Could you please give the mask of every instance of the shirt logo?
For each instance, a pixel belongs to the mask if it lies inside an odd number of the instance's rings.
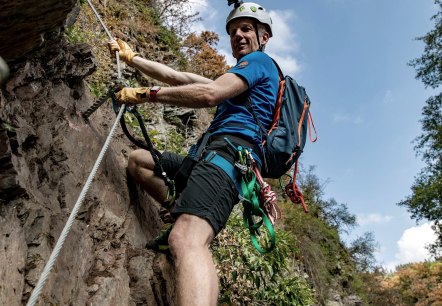
[[[242,61],[244,62],[239,63],[239,68],[243,68],[247,66],[248,64],[248,62],[246,61]]]

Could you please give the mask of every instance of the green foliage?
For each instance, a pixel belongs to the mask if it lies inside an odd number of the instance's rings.
[[[296,251],[294,247],[296,243],[293,237],[283,230],[278,230],[276,247],[272,252],[262,255],[257,252],[251,244],[249,232],[244,226],[238,207],[232,214],[226,227],[221,234],[217,237],[212,246],[213,252],[220,275],[221,295],[220,303],[226,305],[312,305],[314,301],[312,292],[307,283],[297,272],[292,270],[292,264]]]
[[[166,150],[170,152],[174,152],[182,155],[186,153],[185,146],[185,137],[174,129],[172,129],[168,131],[165,143],[164,144],[164,150]]]
[[[72,44],[83,43],[87,42],[87,38],[83,30],[76,25],[75,24],[66,28],[65,33],[65,35],[68,41]]]
[[[397,204],[406,207],[408,211],[412,214],[412,218],[418,220],[425,219],[430,221],[434,221],[434,228],[438,237],[436,243],[430,246],[431,253],[436,256],[442,253],[442,144],[442,92],[441,94],[428,98],[422,112],[423,118],[421,121],[423,133],[416,139],[417,143],[415,149],[423,158],[427,166],[418,174],[412,187],[412,195]],[[426,44],[424,54],[420,57],[410,62],[410,65],[414,67],[417,73],[416,77],[422,81],[425,85],[434,88],[438,88],[442,83],[442,62],[441,58],[442,50],[442,0],[435,0],[435,3],[438,7],[438,11],[432,18],[435,22],[435,28],[422,37],[417,38]]]
[[[281,206],[284,212],[284,229],[294,235],[298,242],[298,247],[300,251],[299,258],[303,263],[304,269],[310,277],[310,281],[316,293],[316,297],[321,304],[326,302],[331,288],[341,288],[341,295],[353,293],[363,296],[364,288],[355,266],[355,262],[346,246],[341,242],[339,234],[346,227],[355,225],[355,217],[349,213],[344,204],[338,205],[335,200],[323,201],[323,190],[325,183],[321,182],[314,172],[314,166],[302,171],[298,175],[298,181],[310,213],[306,214],[300,206],[295,206],[290,202],[284,202]]]
[[[12,132],[16,132],[18,128],[14,126],[9,122],[0,121],[1,127],[2,128],[6,130],[7,131]]]
[[[343,232],[348,233],[349,230],[353,228],[357,225],[357,220],[355,215],[350,213],[347,204],[338,204],[336,200],[332,198],[326,201],[318,201],[320,213],[319,214],[322,219],[328,224],[334,228],[339,232]]]
[[[376,268],[376,262],[374,254],[379,247],[377,242],[375,241],[374,234],[370,232],[366,232],[364,235],[360,236],[350,243],[349,251],[356,264],[357,271],[366,272],[371,271]]]
[[[102,97],[105,93],[105,91],[104,84],[100,84],[96,82],[91,82],[87,84],[89,88],[91,94],[97,98],[98,98]]]
[[[425,47],[423,55],[420,58],[414,59],[409,64],[415,68],[417,73],[416,77],[422,81],[427,86],[435,88],[442,84],[442,64],[441,60],[442,44],[442,0],[435,0],[434,2],[438,7],[438,11],[432,18],[435,23],[435,28],[424,36],[417,38],[425,43]]]

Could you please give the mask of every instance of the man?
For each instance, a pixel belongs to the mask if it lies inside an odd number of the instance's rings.
[[[258,164],[262,164],[262,147],[263,133],[258,124],[257,119],[266,129],[271,123],[279,82],[278,71],[271,58],[262,52],[272,35],[272,21],[266,10],[256,3],[242,3],[232,10],[226,20],[226,29],[230,37],[232,53],[239,63],[225,74],[213,81],[209,79],[190,73],[176,71],[160,63],[149,61],[138,56],[122,41],[113,41],[109,43],[110,51],[120,51],[120,58],[133,67],[158,80],[174,86],[161,88],[124,88],[117,95],[120,102],[130,105],[148,102],[154,102],[186,107],[197,108],[217,106],[217,111],[208,131],[211,135],[206,145],[206,151],[214,151],[233,164],[235,160],[236,151],[226,144],[224,137],[230,139],[232,143],[253,149],[253,155]],[[204,154],[201,159],[194,167],[171,212],[176,220],[168,238],[170,250],[174,258],[178,281],[178,305],[216,305],[218,296],[218,280],[209,247],[210,243],[224,226],[234,206],[238,201],[238,191],[235,185],[235,178],[228,175],[221,167],[204,159]],[[129,173],[145,190],[161,203],[166,199],[167,189],[149,152],[139,149],[130,154],[128,164]],[[168,175],[173,178],[184,158],[164,151],[161,163]],[[250,96],[252,102],[253,114],[245,105]]]

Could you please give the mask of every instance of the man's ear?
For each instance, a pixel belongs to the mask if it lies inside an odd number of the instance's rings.
[[[260,44],[262,45],[266,45],[270,38],[270,34],[268,32],[264,32],[260,38]]]

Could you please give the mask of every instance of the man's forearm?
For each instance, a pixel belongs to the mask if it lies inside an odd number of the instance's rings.
[[[216,99],[215,94],[211,87],[204,84],[190,84],[192,85],[187,85],[175,87],[165,87],[157,94],[155,102],[183,107],[196,108],[202,108],[215,106],[220,102]]]
[[[135,56],[130,64],[133,67],[139,70],[145,74],[159,81],[173,86],[189,84],[194,83],[207,83],[212,82],[212,80],[190,73],[177,71],[163,64],[145,59],[139,56]]]

